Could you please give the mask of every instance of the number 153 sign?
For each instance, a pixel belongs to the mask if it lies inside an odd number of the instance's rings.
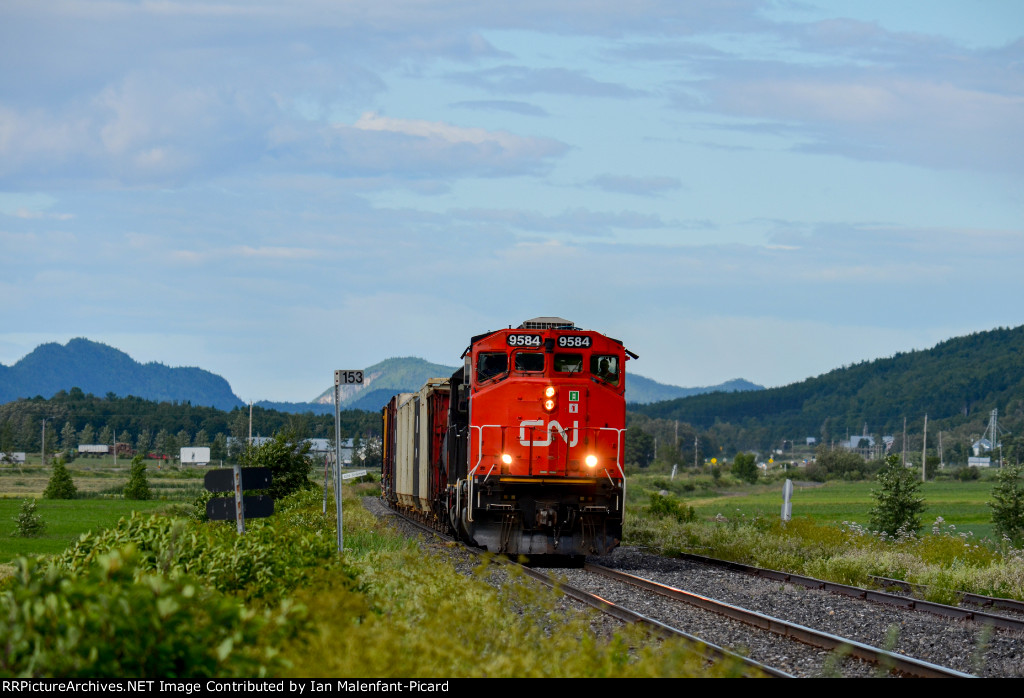
[[[361,370],[335,370],[335,386],[346,385],[362,385],[364,381],[364,372]]]

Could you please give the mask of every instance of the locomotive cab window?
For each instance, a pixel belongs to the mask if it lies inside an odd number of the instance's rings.
[[[553,364],[553,370],[558,373],[580,373],[583,369],[583,354],[571,354],[559,353],[554,355]]]
[[[515,370],[527,372],[542,372],[544,369],[544,354],[537,352],[524,352],[520,351],[515,354]]]
[[[590,367],[591,373],[604,382],[617,386],[620,382],[619,369],[619,357],[615,355],[595,355],[591,355]]]
[[[483,383],[508,372],[508,357],[506,353],[502,352],[488,352],[479,354],[477,360],[477,383]]]

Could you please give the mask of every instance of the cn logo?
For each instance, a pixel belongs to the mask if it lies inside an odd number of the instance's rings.
[[[560,424],[555,420],[550,421],[545,429],[543,420],[525,420],[520,423],[519,438],[521,446],[549,446],[552,442],[552,436],[553,432],[557,432],[570,447],[576,446],[578,442],[578,421],[574,421],[571,430],[571,439],[567,429],[562,428]],[[546,437],[544,440],[536,440],[532,441],[528,440],[527,429],[530,427],[540,427]],[[537,433],[536,430],[532,430],[533,435]]]

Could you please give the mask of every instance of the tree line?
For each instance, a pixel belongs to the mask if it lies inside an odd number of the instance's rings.
[[[894,356],[836,369],[820,376],[786,386],[757,391],[707,394],[633,407],[633,413],[654,420],[678,421],[706,434],[727,452],[742,450],[766,451],[780,447],[784,440],[802,440],[812,436],[818,443],[835,444],[868,427],[869,433],[902,436],[904,418],[908,423],[907,451],[921,451],[924,414],[929,418],[929,447],[936,447],[939,430],[948,438],[950,460],[966,462],[971,442],[983,434],[990,410],[998,408],[1000,421],[1009,433],[1004,445],[1015,445],[1018,459],[1024,460],[1024,443],[1019,437],[1024,431],[1024,326],[1011,329],[999,329],[948,340],[928,350],[898,353]]]
[[[249,435],[249,408],[235,408],[229,411],[182,402],[152,401],[132,396],[120,397],[111,393],[101,398],[73,387],[68,391],[60,391],[48,399],[39,396],[29,399],[21,399],[0,405],[0,452],[24,451],[39,452],[43,445],[45,423],[46,452],[75,451],[79,444],[104,444],[125,443],[138,452],[175,456],[183,446],[209,446],[214,459],[228,459],[230,443],[246,443]],[[252,436],[270,436],[286,431],[300,439],[334,437],[334,415],[294,414],[258,407],[252,407]],[[377,413],[359,410],[347,410],[340,413],[343,438],[366,438],[380,435],[380,417]]]

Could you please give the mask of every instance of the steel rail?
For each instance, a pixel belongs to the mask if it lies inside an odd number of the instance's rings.
[[[732,660],[744,666],[748,676],[763,676],[775,678],[795,678],[790,674],[735,653],[729,650],[613,603],[598,596],[561,582],[551,576],[508,559],[468,545],[417,520],[388,507],[391,513],[422,530],[450,542],[457,542],[466,550],[475,555],[489,558],[492,562],[517,568],[525,575],[576,600],[623,622],[643,624],[662,637],[678,637],[693,644],[695,652],[708,661]]]
[[[524,574],[585,604],[624,622],[643,624],[663,637],[678,637],[694,644],[703,657],[708,660],[731,660],[739,662],[753,672],[776,678],[794,678],[792,675],[730,651],[715,644],[614,603],[596,595],[558,581],[549,575],[511,561],[502,562],[518,567]]]
[[[1018,600],[975,594],[970,592],[959,591],[955,592],[960,598],[961,602],[981,606],[998,608],[1024,613],[1024,602]],[[925,585],[911,583],[901,580],[871,575],[872,580],[884,587],[893,587],[913,593],[924,593],[929,587]],[[1024,629],[1024,621],[1022,627],[1017,629]]]
[[[895,653],[856,641],[746,609],[599,565],[588,563],[583,567],[587,571],[651,591],[666,597],[692,605],[812,646],[832,650],[846,647],[852,656],[865,661],[886,666],[905,675],[926,678],[973,678],[970,674]]]
[[[759,577],[798,585],[806,588],[822,590],[852,598],[860,599],[959,620],[968,620],[988,625],[1000,629],[1015,631],[1024,631],[1024,620],[927,601],[905,596],[832,582],[815,578],[687,553],[682,553],[677,558],[732,570]]]

